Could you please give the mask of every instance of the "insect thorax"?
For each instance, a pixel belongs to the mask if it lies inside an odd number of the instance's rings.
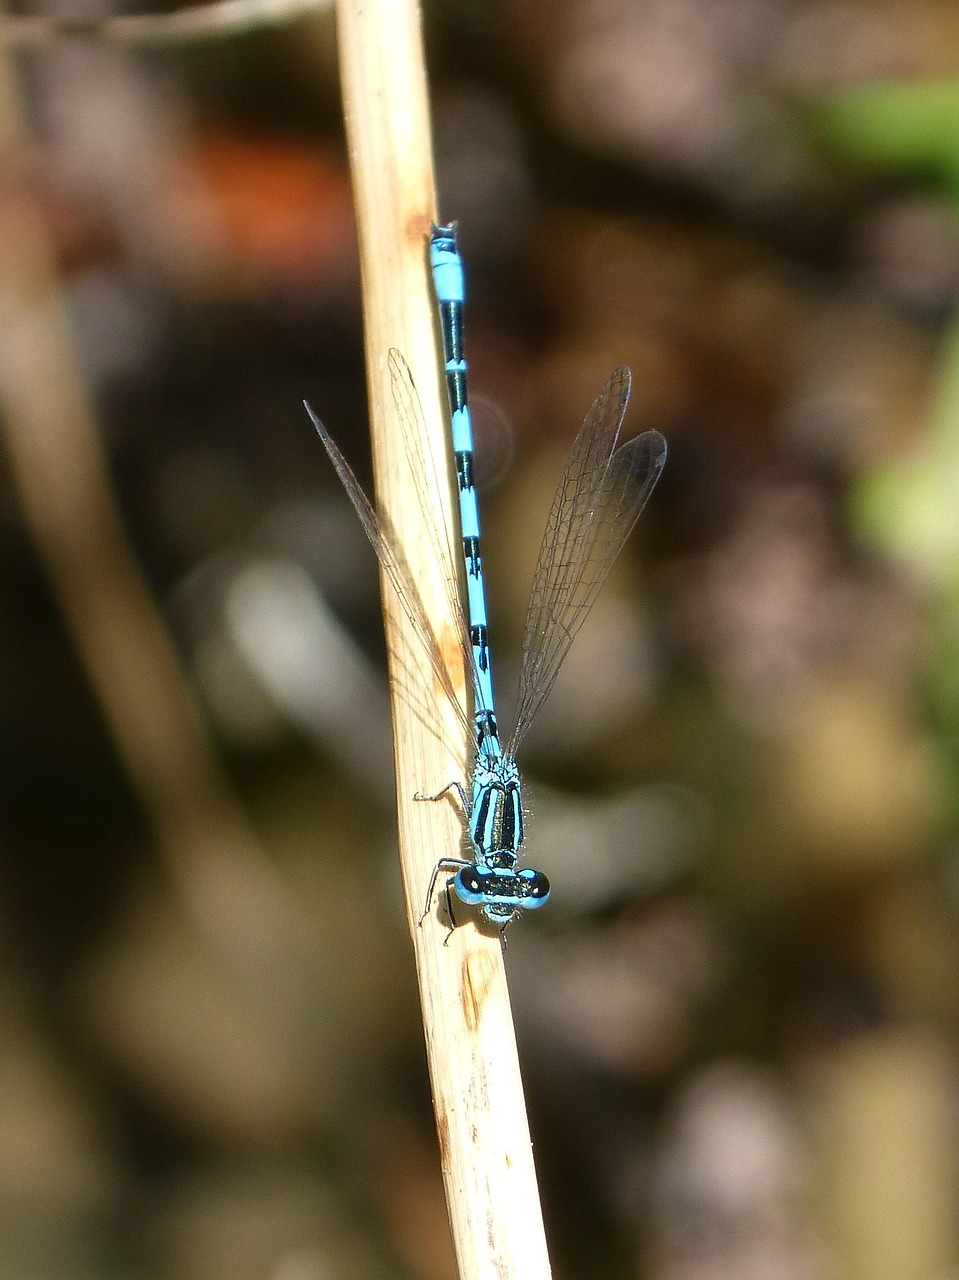
[[[479,859],[491,860],[499,853],[509,853],[513,862],[523,838],[522,802],[519,773],[512,758],[507,756],[488,760],[481,755],[476,760],[472,782],[472,800],[470,820],[470,835]]]

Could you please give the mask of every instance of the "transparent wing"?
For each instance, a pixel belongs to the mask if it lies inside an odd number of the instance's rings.
[[[305,407],[384,570],[427,656],[434,674],[449,700],[457,710],[465,728],[469,731],[469,723],[458,698],[438,640],[430,623],[422,600],[389,522],[374,509],[348,464],[321,421],[305,400]]]
[[[666,440],[656,431],[647,432],[616,449],[629,394],[631,375],[624,365],[611,374],[589,412],[576,439],[554,497],[533,580],[524,636],[517,719],[508,750],[514,753],[548,695],[571,644],[662,472],[667,452]]]
[[[460,582],[463,555],[461,545],[450,541],[449,526],[436,519],[441,490],[446,487],[446,481],[438,475],[432,455],[427,456],[420,446],[424,436],[421,403],[407,362],[399,349],[391,348],[388,353],[392,390],[409,468],[416,482],[415,487],[424,526],[428,531],[435,562],[440,568],[449,614],[456,622],[458,640],[472,689],[477,690],[478,680]],[[458,528],[459,510],[455,503],[453,518]]]

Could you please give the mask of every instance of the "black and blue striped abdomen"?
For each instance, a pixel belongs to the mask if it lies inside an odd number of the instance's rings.
[[[462,548],[466,573],[469,635],[474,661],[475,720],[478,746],[491,756],[499,755],[499,748],[491,674],[484,578],[480,544],[480,526],[474,479],[474,456],[471,420],[467,399],[467,365],[464,357],[462,323],[465,290],[463,266],[456,244],[455,229],[451,227],[435,227],[430,240],[430,257],[435,289],[439,305],[459,502]]]

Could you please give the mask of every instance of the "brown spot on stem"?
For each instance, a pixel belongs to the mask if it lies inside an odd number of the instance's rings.
[[[450,1154],[450,1136],[449,1123],[445,1109],[441,1110],[437,1109],[436,1117],[438,1144],[440,1149],[441,1165],[444,1168],[448,1167]]]
[[[483,951],[473,951],[466,958],[463,969],[463,1006],[466,1023],[470,1031],[477,1031],[496,970],[496,959]]]

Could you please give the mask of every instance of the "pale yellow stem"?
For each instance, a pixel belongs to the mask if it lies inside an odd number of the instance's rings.
[[[426,659],[412,638],[407,616],[384,580],[386,627],[391,656],[400,849],[410,927],[415,949],[444,1176],[457,1258],[463,1280],[543,1280],[550,1275],[500,942],[469,923],[456,930],[447,947],[435,911],[418,927],[431,874],[439,857],[459,855],[463,827],[451,803],[417,804],[413,794],[468,777],[469,746],[460,727],[457,751],[444,745],[456,740],[458,724]],[[399,435],[387,363],[388,348],[397,347],[409,362],[423,405],[423,438],[418,447],[439,475],[449,474],[446,411],[441,394],[426,243],[435,211],[429,111],[418,6],[410,0],[339,0],[338,15],[342,79],[360,244],[370,409],[378,503],[397,532],[444,652],[449,654],[460,686],[464,680],[455,620],[450,615],[426,519],[446,522],[441,544],[451,540],[452,494],[447,490],[433,513],[422,512]],[[431,699],[433,712],[424,718],[421,707]],[[423,695],[409,697],[411,679]]]

